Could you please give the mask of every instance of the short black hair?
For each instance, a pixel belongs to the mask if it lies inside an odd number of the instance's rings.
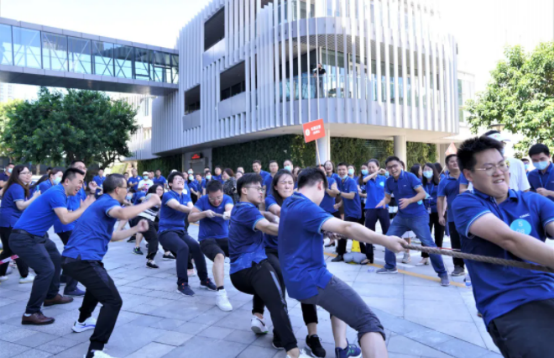
[[[104,171],[104,168],[100,167],[98,169],[99,172],[100,170]]]
[[[472,171],[474,170],[476,163],[475,155],[489,149],[497,149],[500,154],[503,148],[502,143],[494,139],[490,138],[486,136],[481,136],[468,139],[462,143],[458,150],[457,154],[458,158],[458,164],[462,170],[466,169]]]
[[[303,169],[299,174],[298,179],[298,190],[306,186],[315,186],[318,182],[323,181],[324,185],[324,189],[328,187],[326,175],[317,167],[311,167]]]
[[[206,191],[207,193],[211,193],[219,191],[223,189],[221,182],[218,180],[210,180],[206,186]]]
[[[487,136],[487,137],[493,134],[500,134],[500,131],[496,130],[491,130],[487,131],[487,132],[483,134],[483,136]]]
[[[169,185],[169,183],[173,183],[174,178],[177,176],[181,177],[184,181],[184,174],[178,171],[175,171],[170,174],[167,180]]]
[[[261,167],[262,164],[260,160],[254,160],[252,164],[259,164]]]
[[[378,166],[376,167],[380,167],[380,162],[376,159],[371,159],[367,162],[368,166],[370,163],[374,163]]]
[[[550,157],[550,152],[549,147],[543,144],[539,143],[538,144],[534,144],[529,150],[528,154],[531,158],[531,156],[543,153]]]
[[[385,161],[385,166],[387,166],[389,162],[394,161],[398,161],[396,162],[402,163],[402,161],[398,158],[400,157],[394,156],[389,156]]]
[[[52,176],[50,175],[55,175],[59,172],[64,172],[65,170],[65,168],[61,167],[56,167],[52,169],[51,170],[49,174],[48,172],[48,177]],[[62,181],[63,183],[63,180]]]
[[[254,183],[258,183],[261,184],[263,183],[263,179],[259,174],[253,173],[247,173],[242,176],[237,182],[237,191],[241,196],[242,194],[242,188],[247,185]]]
[[[457,156],[457,154],[450,154],[446,157],[445,161],[445,165],[449,166],[448,165],[448,163],[451,158]]]
[[[348,167],[348,164],[344,162],[340,162],[337,166],[337,168],[341,166],[345,166]]]
[[[277,164],[278,165],[277,161],[274,160],[270,160],[269,163],[269,165],[273,163]]]
[[[64,183],[65,183],[66,180],[71,180],[75,178],[77,174],[83,175],[84,177],[85,173],[84,172],[76,168],[68,168],[63,174],[61,182]]]
[[[529,163],[530,162],[528,158],[522,158],[522,160],[521,158],[522,162]]]
[[[75,164],[80,162],[86,165],[87,164],[83,161],[85,160],[76,159],[77,160],[73,160],[70,164],[70,167],[73,167]]]
[[[116,190],[115,189],[119,187],[126,186],[126,182],[125,177],[121,174],[114,173],[107,176],[107,177],[103,184],[103,189],[104,193],[112,193]]]

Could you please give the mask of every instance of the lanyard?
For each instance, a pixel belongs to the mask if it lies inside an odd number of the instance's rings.
[[[430,186],[431,188],[432,189],[427,191],[427,192],[429,196],[432,196],[432,193],[435,187],[435,184],[431,182],[432,183],[427,184],[426,188],[427,190]]]

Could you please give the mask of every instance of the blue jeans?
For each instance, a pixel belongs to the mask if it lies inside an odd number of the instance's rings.
[[[413,231],[420,240],[423,246],[433,247],[437,247],[432,238],[429,227],[429,215],[407,218],[397,215],[392,222],[387,233],[388,236],[396,236],[401,237],[406,231]],[[432,265],[439,277],[441,277],[447,274],[441,255],[431,254],[430,257]],[[390,269],[396,268],[396,254],[386,248],[385,253],[385,268]]]

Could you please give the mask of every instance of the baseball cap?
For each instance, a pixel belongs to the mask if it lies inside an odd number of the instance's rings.
[[[495,132],[488,135],[487,137],[494,139],[501,142],[510,142],[511,140],[509,137],[499,132]]]
[[[150,173],[147,171],[143,171],[142,175],[143,173],[143,175],[147,175]]]

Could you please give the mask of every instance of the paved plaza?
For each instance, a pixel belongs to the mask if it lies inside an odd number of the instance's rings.
[[[220,311],[215,305],[215,293],[200,289],[198,277],[191,278],[190,282],[197,295],[191,299],[176,292],[175,262],[161,260],[161,252],[158,257],[159,270],[145,268],[145,257],[132,254],[133,245],[123,241],[110,244],[109,251],[104,261],[123,298],[123,307],[113,334],[106,350],[110,355],[120,358],[196,357],[211,358],[257,358],[286,357],[285,351],[278,351],[271,347],[272,335],[256,336],[250,330],[252,301],[251,296],[238,292],[231,283],[227,273],[225,286],[234,310],[228,313]],[[389,354],[390,358],[443,357],[491,358],[500,356],[477,313],[472,293],[463,283],[463,277],[454,278],[450,287],[445,288],[440,286],[431,266],[398,265],[400,273],[396,275],[376,275],[374,267],[330,262],[332,249],[327,256],[329,270],[352,286],[375,311],[386,329]],[[44,326],[22,326],[20,322],[31,288],[31,284],[18,284],[17,270],[0,287],[0,358],[11,357],[34,358],[57,357],[82,357],[86,350],[92,331],[77,334],[72,332],[71,327],[77,317],[82,298],[78,298],[71,304],[43,308],[44,315],[56,318],[55,324]],[[303,322],[299,303],[289,298],[288,306],[291,319],[300,347],[304,347],[307,330]],[[326,312],[319,310],[319,334],[328,357],[334,357],[334,347],[329,317]],[[383,251],[380,247],[376,251],[376,267],[383,263]],[[419,253],[412,251],[412,263],[419,263]],[[453,267],[451,258],[443,258],[450,272]],[[198,227],[191,224],[190,233],[196,238]],[[355,341],[356,333],[349,329],[348,340]],[[49,233],[61,250],[61,242],[56,235]],[[211,277],[211,262],[207,261]],[[270,323],[269,311],[265,319]]]

